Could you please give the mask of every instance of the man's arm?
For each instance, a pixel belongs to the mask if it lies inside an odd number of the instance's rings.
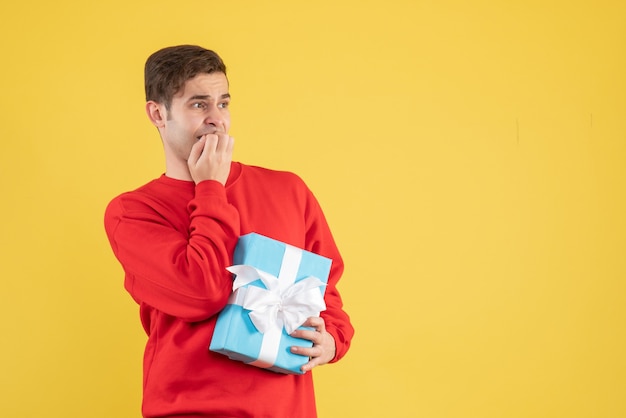
[[[332,259],[332,265],[324,297],[327,309],[321,313],[319,318],[310,318],[302,325],[314,328],[314,331],[302,330],[296,330],[292,335],[299,338],[307,339],[313,342],[313,347],[292,347],[292,352],[305,356],[311,357],[310,361],[302,367],[302,371],[310,371],[313,367],[340,360],[347,352],[354,333],[354,329],[347,314],[343,309],[343,303],[336,285],[344,272],[344,264],[322,210],[312,193],[308,191],[309,195],[305,214],[307,227],[306,238],[306,249],[310,251]]]
[[[136,301],[145,303],[165,313],[190,321],[203,320],[213,315],[223,308],[232,289],[232,276],[225,269],[230,263],[239,234],[239,213],[227,201],[224,187],[216,181],[204,181],[195,186],[195,197],[188,203],[189,219],[189,231],[178,231],[154,205],[150,198],[138,193],[129,193],[114,199],[108,207],[105,216],[105,227],[114,253],[124,268],[126,275],[125,286]]]

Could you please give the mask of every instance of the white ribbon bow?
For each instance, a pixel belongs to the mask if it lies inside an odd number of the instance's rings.
[[[242,287],[256,280],[261,279],[267,289],[255,286],[247,286],[241,305],[246,309],[251,311],[249,315],[254,325],[262,334],[273,328],[281,329],[284,327],[289,335],[305,322],[308,317],[317,315],[326,308],[320,287],[326,285],[320,279],[310,276],[296,282],[281,281],[277,277],[248,265],[234,265],[226,269],[237,276],[233,284],[233,291],[242,290]]]

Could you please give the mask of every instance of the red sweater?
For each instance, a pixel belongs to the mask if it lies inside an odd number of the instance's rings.
[[[301,179],[293,174],[233,163],[226,187],[215,181],[204,181],[197,185],[163,176],[135,190],[115,197],[106,209],[105,228],[113,250],[125,271],[125,288],[139,304],[141,320],[148,337],[144,356],[143,413],[145,417],[244,417],[316,417],[312,375],[282,375],[239,362],[208,350],[218,313],[226,304],[232,289],[232,276],[224,269],[232,263],[232,255],[239,236],[252,231],[333,259],[332,268],[325,294],[327,310],[322,313],[328,331],[335,339],[337,353],[334,362],[344,356],[349,346],[353,330],[336,287],[343,270],[343,263],[319,204]]]

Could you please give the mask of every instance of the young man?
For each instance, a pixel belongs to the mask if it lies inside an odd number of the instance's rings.
[[[144,359],[144,394],[142,410],[145,417],[316,417],[316,411],[311,371],[314,367],[339,360],[347,351],[354,332],[336,287],[343,270],[343,263],[319,204],[301,179],[294,174],[245,165],[231,160],[234,140],[230,137],[229,88],[225,67],[218,54],[197,46],[184,45],[161,49],[148,58],[145,68],[146,112],[151,122],[158,128],[164,146],[166,173],[144,186],[114,198],[105,211],[105,228],[114,253],[125,270],[125,288],[139,305],[142,324],[148,336]],[[292,352],[310,358],[303,367],[304,375],[279,374],[233,360],[208,350],[218,313],[224,308],[232,291],[233,277],[225,268],[232,265],[232,258],[239,236],[255,232],[332,259],[333,263],[324,298],[328,308],[318,317],[311,317],[304,323],[314,331],[297,330],[291,335],[312,341],[313,347],[291,347]]]

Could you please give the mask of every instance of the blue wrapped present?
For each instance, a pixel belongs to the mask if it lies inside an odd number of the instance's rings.
[[[288,335],[301,326],[308,317],[317,316],[326,308],[323,296],[333,260],[255,233],[251,233],[240,237],[234,255],[234,265],[228,268],[234,275],[233,292],[226,306],[219,315],[209,349],[226,355],[230,358],[273,371],[288,374],[302,374],[301,367],[308,362],[308,357],[290,353],[290,346],[312,347],[312,341],[292,337]]]

